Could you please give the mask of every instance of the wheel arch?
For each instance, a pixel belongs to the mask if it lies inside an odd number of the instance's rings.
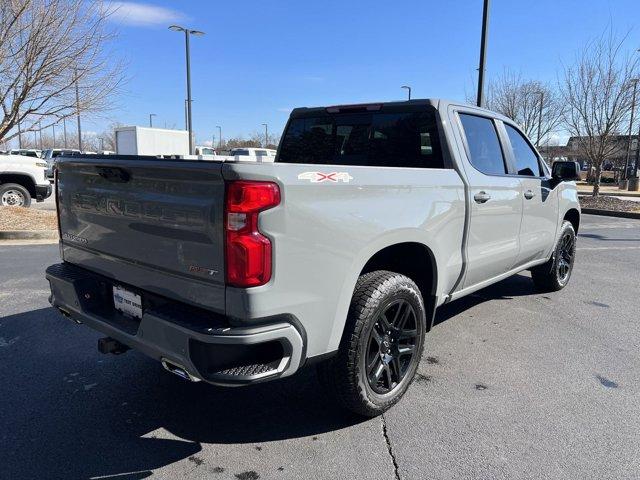
[[[30,175],[24,173],[14,172],[2,172],[0,175],[0,185],[8,183],[12,183],[20,185],[24,187],[28,191],[32,198],[36,198],[36,183],[34,178]]]
[[[423,297],[435,295],[437,288],[437,278],[438,273],[435,257],[431,249],[427,246],[421,243],[415,242],[403,242],[386,246],[372,255],[361,269],[359,276],[372,271],[379,270],[387,270],[402,274],[413,280],[419,288]]]
[[[424,301],[426,320],[426,332],[431,329],[437,303],[438,271],[436,257],[432,249],[423,243],[415,241],[405,241],[386,245],[371,253],[358,273],[357,277],[376,270],[385,270],[404,275],[416,283]],[[351,291],[352,296],[355,288],[355,282]]]
[[[440,265],[438,250],[433,248],[426,240],[424,231],[417,229],[400,229],[391,231],[371,241],[363,248],[352,262],[342,283],[338,299],[327,346],[325,352],[331,352],[337,349],[342,338],[346,321],[358,278],[363,274],[376,269],[392,271],[408,276],[416,283],[422,295],[425,306],[426,318],[426,331],[431,330],[440,293],[442,269],[437,267]],[[428,266],[428,270],[423,270],[421,276],[417,266]],[[402,259],[395,262],[391,260]],[[420,259],[417,263],[416,257]]]
[[[578,233],[578,231],[580,223],[580,212],[575,208],[570,208],[564,215],[563,220],[569,221],[572,225],[576,234]]]

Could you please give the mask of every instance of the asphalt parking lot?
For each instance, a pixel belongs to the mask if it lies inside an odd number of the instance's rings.
[[[429,335],[418,378],[401,403],[380,418],[363,420],[335,408],[324,395],[311,369],[284,381],[231,390],[188,383],[163,371],[159,364],[133,351],[120,356],[103,356],[95,349],[99,334],[63,319],[47,305],[48,287],[43,273],[45,266],[58,261],[58,245],[0,246],[0,445],[2,478],[78,478],[139,479],[143,478],[284,479],[357,478],[361,479],[488,478],[638,478],[640,467],[640,329],[637,305],[640,289],[640,221],[584,215],[578,243],[577,263],[570,286],[555,294],[536,294],[527,274],[518,275],[438,310],[437,325]]]

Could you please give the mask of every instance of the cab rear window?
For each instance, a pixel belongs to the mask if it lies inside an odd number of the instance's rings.
[[[281,143],[277,161],[287,163],[347,165],[421,168],[444,168],[443,160],[434,111],[394,113],[376,112],[327,114],[300,118],[294,118],[290,121]]]

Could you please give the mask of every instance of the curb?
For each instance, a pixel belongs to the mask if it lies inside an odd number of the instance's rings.
[[[631,198],[640,198],[640,194],[636,193],[631,193],[627,191],[621,191],[621,193],[609,192],[600,192],[599,195],[604,196],[624,197]],[[578,191],[578,195],[581,196],[590,196],[593,194],[590,192],[582,191]]]
[[[0,231],[0,240],[42,240],[46,239],[57,240],[58,238],[58,230],[40,230],[38,231]]]
[[[605,210],[586,208],[581,208],[581,212],[584,214],[598,215],[603,216],[616,217],[621,218],[640,219],[640,213],[632,212],[624,212]]]

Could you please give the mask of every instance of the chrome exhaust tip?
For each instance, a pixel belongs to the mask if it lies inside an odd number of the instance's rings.
[[[188,381],[193,382],[198,382],[202,380],[187,371],[184,367],[173,362],[165,358],[161,358],[161,363],[164,369]]]

